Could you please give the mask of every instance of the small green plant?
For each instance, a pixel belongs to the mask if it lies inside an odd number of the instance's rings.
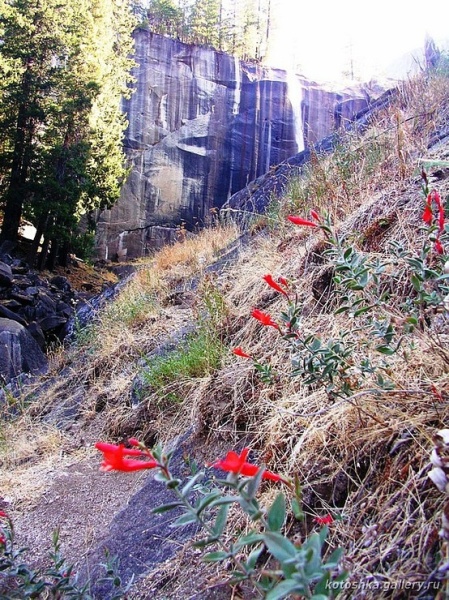
[[[83,585],[79,583],[73,565],[68,565],[61,552],[61,547],[58,529],[54,532],[52,537],[53,547],[50,557],[52,563],[50,567],[44,570],[37,570],[30,567],[25,560],[26,548],[16,549],[13,522],[5,512],[0,510],[0,598],[6,600],[27,600],[33,598],[44,598],[58,600],[69,598],[76,600],[95,600],[89,591],[90,585],[89,581]],[[126,598],[126,594],[132,582],[124,586],[118,574],[118,562],[106,555],[106,562],[103,566],[105,570],[105,576],[101,581],[109,582],[112,590],[110,596],[111,600],[117,600]]]
[[[225,480],[206,477],[206,472],[198,469],[184,482],[174,476],[170,469],[170,454],[157,447],[150,451],[136,439],[132,438],[128,441],[133,448],[99,442],[96,446],[103,454],[102,470],[133,471],[143,469],[157,469],[155,479],[165,484],[174,496],[174,501],[153,510],[156,514],[176,510],[180,513],[172,527],[181,527],[191,524],[197,524],[205,536],[194,542],[194,546],[205,551],[204,560],[209,563],[231,564],[230,585],[249,582],[259,597],[269,600],[280,600],[292,594],[299,595],[303,598],[328,599],[336,597],[339,591],[339,585],[348,575],[340,566],[343,550],[338,548],[330,552],[327,544],[328,526],[335,521],[331,515],[315,518],[316,523],[324,526],[319,531],[310,535],[300,544],[293,544],[283,532],[287,519],[287,500],[284,492],[279,492],[269,508],[262,507],[257,498],[262,481],[266,480],[283,484],[291,493],[291,507],[293,515],[300,520],[305,520],[301,507],[301,489],[297,480],[293,483],[286,478],[246,461],[249,452],[246,448],[239,454],[233,451],[228,452],[225,458],[208,465],[229,473]],[[253,523],[251,529],[242,534],[228,529],[230,509],[233,505],[239,507]]]
[[[168,393],[169,399],[173,401],[181,401],[181,397],[176,392],[167,392],[167,388],[173,383],[181,379],[205,377],[219,367],[226,348],[218,337],[203,327],[188,335],[186,339],[174,350],[162,356],[146,360],[147,364],[142,373],[143,385],[153,391],[162,398],[166,398]]]
[[[321,229],[327,243],[323,254],[329,261],[333,274],[333,289],[334,315],[346,314],[350,325],[331,338],[325,340],[317,333],[307,331],[307,321],[302,318],[302,307],[285,279],[281,278],[276,282],[271,275],[263,276],[268,285],[284,296],[287,302],[287,310],[280,314],[280,325],[269,314],[256,309],[251,314],[264,325],[274,327],[286,342],[290,352],[292,366],[291,375],[302,379],[305,386],[323,385],[329,397],[348,397],[364,388],[367,378],[370,388],[392,389],[393,384],[389,376],[392,370],[388,357],[399,355],[407,343],[407,335],[417,327],[424,329],[431,310],[449,310],[449,265],[445,251],[449,236],[449,232],[445,222],[445,208],[437,190],[429,191],[427,177],[423,171],[423,189],[426,200],[423,214],[422,245],[418,253],[405,249],[397,242],[392,242],[390,255],[385,258],[371,257],[358,250],[335,231],[329,216],[320,217],[316,211],[311,211],[312,220],[294,216],[287,217],[293,224]],[[394,293],[395,282],[405,276],[409,279],[410,293],[404,303],[397,302]],[[234,354],[253,360],[255,369],[268,381],[265,367],[239,347],[233,350]],[[449,356],[441,346],[439,354],[449,363]],[[270,367],[269,374],[273,381],[273,374]]]

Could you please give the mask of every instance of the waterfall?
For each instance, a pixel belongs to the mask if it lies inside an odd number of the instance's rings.
[[[297,147],[297,151],[298,153],[304,150],[303,126],[302,119],[301,102],[302,104],[302,91],[301,86],[295,73],[293,70],[287,70],[287,96],[291,104],[293,115],[295,140]]]
[[[235,87],[233,109],[233,115],[239,114],[240,110],[241,92],[242,79],[241,76],[241,68],[240,61],[236,55],[234,59],[235,81]]]
[[[163,129],[167,130],[168,128],[167,113],[167,105],[168,93],[162,95],[160,102],[159,109],[159,120]]]

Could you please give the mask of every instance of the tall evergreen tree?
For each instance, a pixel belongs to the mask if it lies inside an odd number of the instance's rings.
[[[151,30],[162,35],[166,35],[172,37],[180,37],[182,31],[183,15],[181,9],[175,5],[174,0],[151,0],[149,4],[147,12],[148,18],[148,25]]]
[[[3,178],[4,219],[1,239],[15,240],[22,212],[37,225],[37,233],[34,254],[42,233],[46,238],[45,249],[51,241],[51,257],[55,258],[59,248],[67,246],[80,214],[94,208],[111,206],[118,197],[121,181],[125,175],[122,137],[126,123],[120,108],[121,96],[129,93],[132,41],[134,22],[128,3],[123,0],[0,0],[5,10],[0,21],[4,42],[0,49],[0,70],[14,75],[0,87],[0,111],[3,116],[4,134],[0,142],[0,168]]]
[[[64,60],[66,53],[66,38],[69,33],[67,6],[57,0],[17,0],[13,3],[2,0],[0,21],[2,30],[3,42],[0,48],[2,59],[2,76],[5,71],[11,76],[2,90],[1,125],[4,130],[4,140],[2,164],[8,173],[4,198],[5,206],[1,239],[14,240],[17,235],[24,202],[31,194],[31,182],[30,177],[36,157],[36,144],[45,122],[47,104],[52,102],[52,91],[57,87],[58,73],[58,63]]]
[[[220,18],[220,0],[195,0],[191,10],[190,21],[190,31],[193,43],[209,45],[218,48],[219,42]]]

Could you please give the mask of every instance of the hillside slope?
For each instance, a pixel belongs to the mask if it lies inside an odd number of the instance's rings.
[[[2,423],[0,488],[3,508],[13,516],[19,543],[31,546],[30,561],[44,563],[52,529],[59,525],[63,552],[82,571],[86,556],[93,556],[131,507],[145,498],[145,510],[155,501],[157,490],[146,475],[96,473],[100,460],[92,445],[98,439],[119,442],[133,435],[151,445],[187,434],[189,459],[205,464],[228,450],[250,446],[254,460],[301,481],[305,522],[287,521],[290,537],[298,541],[317,528],[313,518],[331,514],[329,547],[342,546],[351,587],[340,598],[395,598],[444,596],[446,583],[436,580],[447,549],[439,534],[445,498],[428,477],[435,433],[449,424],[449,393],[447,337],[449,330],[444,273],[449,244],[441,213],[449,197],[449,80],[446,72],[436,72],[408,82],[363,135],[350,132],[330,156],[313,155],[301,178],[291,180],[282,198],[273,198],[265,215],[255,216],[249,228],[250,243],[241,246],[236,259],[207,269],[240,234],[236,227],[223,224],[191,240],[183,240],[140,265],[136,276],[93,325],[79,332],[77,343],[54,356],[52,372],[13,403],[17,416]],[[172,598],[255,597],[250,590],[233,590],[222,584],[227,573],[201,564],[197,554],[176,537],[168,563],[153,564],[140,546],[139,579],[129,593],[129,599]],[[297,215],[319,225],[325,222],[331,229],[293,224],[286,216]],[[440,211],[433,194],[430,219],[423,221],[427,192],[441,196]],[[276,326],[265,326],[250,314],[255,308],[269,314]],[[270,483],[262,489],[262,503],[272,501],[277,491]],[[262,277],[270,273],[289,296],[274,290]],[[249,526],[237,513],[232,524],[244,530]],[[253,358],[241,358],[231,351],[239,346]],[[136,547],[122,547],[124,559],[132,557]],[[414,582],[413,596],[399,582]],[[135,546],[142,542],[136,531]]]

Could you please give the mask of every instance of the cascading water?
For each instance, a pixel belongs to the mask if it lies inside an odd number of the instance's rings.
[[[302,116],[301,104],[302,102],[302,91],[301,86],[295,73],[293,70],[287,70],[287,95],[291,105],[293,114],[295,138],[298,153],[305,149],[304,142]]]
[[[167,105],[168,95],[167,93],[162,95],[160,102],[159,109],[159,121],[163,129],[166,130],[168,129],[167,110]]]
[[[241,96],[242,80],[240,59],[236,56],[234,58],[234,69],[235,85],[233,101],[232,109],[232,113],[234,116],[239,114],[240,110]],[[234,153],[234,146],[231,146],[231,156],[230,161],[231,167],[231,171],[229,179],[229,186],[228,191],[227,198],[230,198],[232,194],[232,186],[233,182],[232,169],[234,162],[235,158]]]
[[[235,82],[235,87],[233,109],[233,115],[239,114],[240,109],[241,93],[242,80],[241,73],[241,67],[240,62],[237,56],[234,58]]]

